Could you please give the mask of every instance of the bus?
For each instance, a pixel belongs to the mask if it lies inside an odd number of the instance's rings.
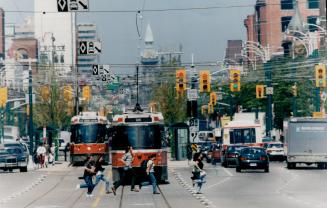
[[[164,120],[162,113],[157,113],[138,111],[131,111],[119,115],[115,115],[113,118],[111,130],[111,147],[112,169],[113,180],[115,181],[119,179],[123,166],[121,159],[125,151],[126,147],[131,146],[133,149],[133,155],[134,159],[132,165],[136,170],[136,172],[141,171],[141,165],[144,160],[147,160],[150,155],[154,154],[156,155],[155,166],[155,174],[158,182],[163,183],[167,182],[168,178],[167,155],[167,151],[165,139]]]
[[[108,133],[109,123],[106,117],[102,116],[99,116],[97,112],[81,112],[80,114],[72,117],[71,122],[71,135],[70,154],[71,164],[76,164],[85,161],[87,156],[98,156],[103,155],[106,163],[108,163],[109,157]]]

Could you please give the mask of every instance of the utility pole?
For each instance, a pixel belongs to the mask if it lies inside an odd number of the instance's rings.
[[[32,87],[32,73],[31,60],[29,60],[29,84],[28,88],[29,98],[29,126],[28,130],[30,142],[30,153],[32,154],[34,150],[33,143],[34,139],[33,137],[34,133],[33,120],[33,103],[32,98],[33,100]]]
[[[266,136],[269,137],[271,136],[272,124],[272,94],[270,93],[268,94],[267,95],[267,102],[266,119]],[[267,88],[271,88],[272,87],[271,83],[272,79],[272,74],[271,76],[272,70],[272,69],[270,61],[269,61],[265,63],[264,64],[265,76],[266,80],[266,84]]]

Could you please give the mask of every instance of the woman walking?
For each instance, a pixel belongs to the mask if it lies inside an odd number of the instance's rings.
[[[197,186],[196,192],[197,194],[201,194],[201,190],[203,183],[205,183],[206,172],[203,169],[204,165],[202,161],[202,154],[200,153],[195,153],[193,157],[193,167],[192,174],[193,172],[193,177],[191,177],[193,181],[193,186],[194,186],[196,182]]]

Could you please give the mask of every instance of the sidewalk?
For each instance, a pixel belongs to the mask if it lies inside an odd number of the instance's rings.
[[[50,164],[48,164],[48,167],[40,168],[39,169],[38,165],[33,162],[32,157],[33,156],[29,156],[29,159],[28,170],[43,171],[66,171],[66,169],[69,165],[70,163],[66,161],[55,161],[54,165]]]

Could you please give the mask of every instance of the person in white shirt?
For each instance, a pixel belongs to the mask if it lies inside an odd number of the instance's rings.
[[[153,189],[153,194],[160,194],[157,190],[157,184],[156,179],[154,173],[154,165],[155,167],[154,161],[156,157],[156,156],[157,155],[153,154],[149,156],[149,159],[147,163],[147,167],[146,172],[149,177],[149,179],[152,185]]]
[[[38,160],[41,165],[41,169],[42,167],[43,169],[45,162],[46,149],[44,145],[45,144],[40,145],[37,149],[37,154]]]

